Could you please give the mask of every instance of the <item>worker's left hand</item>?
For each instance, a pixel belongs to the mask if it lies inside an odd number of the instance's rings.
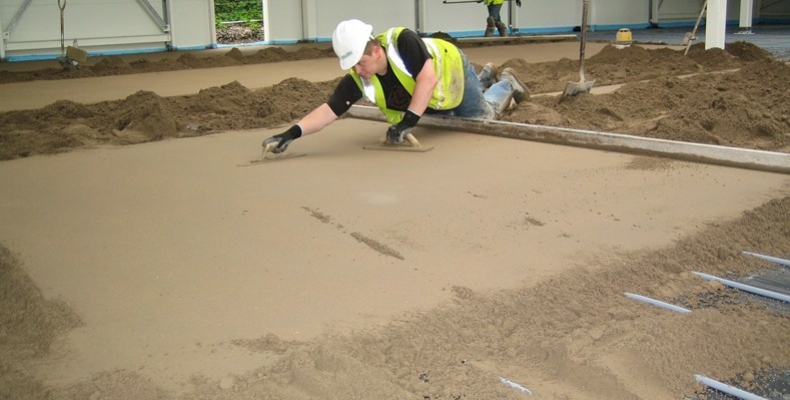
[[[522,6],[521,0],[515,0],[517,6],[520,7],[521,7],[521,4]]]

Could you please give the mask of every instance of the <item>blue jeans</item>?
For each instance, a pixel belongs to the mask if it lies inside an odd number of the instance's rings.
[[[464,71],[464,91],[461,104],[453,109],[441,111],[434,115],[443,115],[479,119],[494,119],[510,105],[513,93],[513,87],[507,81],[500,81],[494,84],[485,92],[476,72],[473,65],[469,63],[467,57],[462,55]]]
[[[502,3],[497,5],[489,5],[487,6],[489,14],[489,17],[493,18],[495,22],[501,22],[501,20],[500,11],[502,7]]]

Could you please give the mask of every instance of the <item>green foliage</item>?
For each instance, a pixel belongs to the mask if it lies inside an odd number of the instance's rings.
[[[215,0],[215,24],[219,27],[223,26],[222,22],[235,21],[244,21],[243,24],[252,28],[260,28],[263,17],[262,4],[262,0]]]
[[[261,29],[263,25],[261,21],[251,21],[246,24],[250,29],[256,31]]]

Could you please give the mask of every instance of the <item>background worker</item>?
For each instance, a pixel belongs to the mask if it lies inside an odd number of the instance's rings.
[[[419,37],[415,32],[405,28],[392,28],[376,36],[372,36],[372,26],[361,21],[352,19],[340,23],[332,34],[332,46],[339,59],[341,69],[350,71],[341,80],[328,100],[309,113],[287,131],[265,139],[262,146],[269,146],[274,153],[282,153],[293,140],[320,130],[334,121],[363,97],[377,105],[391,125],[387,130],[386,137],[388,143],[401,143],[424,113],[472,118],[493,119],[510,105],[511,101],[521,102],[530,96],[527,90],[508,67],[503,71],[498,82],[493,64],[486,64],[479,76],[460,49],[446,40]],[[481,78],[490,87],[485,91]]]
[[[508,37],[506,25],[501,20],[500,11],[505,0],[478,0],[477,3],[485,3],[488,11],[487,24],[484,36],[487,37],[493,36],[494,29],[497,29],[500,37]],[[515,0],[518,7],[521,7],[521,0]]]

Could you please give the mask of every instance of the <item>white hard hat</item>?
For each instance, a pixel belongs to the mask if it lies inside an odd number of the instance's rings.
[[[340,60],[340,67],[344,70],[349,70],[360,61],[368,41],[372,38],[372,26],[356,19],[351,19],[339,23],[332,35],[332,41],[333,49]]]

